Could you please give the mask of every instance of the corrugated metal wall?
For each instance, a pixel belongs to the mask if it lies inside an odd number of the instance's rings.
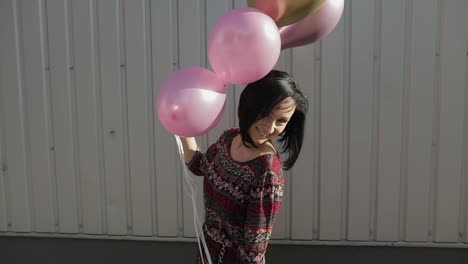
[[[195,236],[191,201],[184,193],[184,182],[173,136],[162,128],[154,112],[154,98],[163,79],[178,68],[199,65],[207,68],[206,39],[213,25],[226,11],[247,5],[244,0],[130,0],[88,1],[40,0],[0,0],[1,49],[0,129],[0,235],[23,235],[113,237],[136,239],[183,239]],[[292,73],[302,85],[311,101],[305,145],[300,159],[292,172],[288,173],[284,207],[275,227],[274,238],[289,243],[351,243],[357,241],[374,244],[384,241],[399,244],[436,245],[463,246],[468,240],[468,16],[468,0],[347,0],[343,17],[332,34],[313,45],[283,51],[277,67]],[[229,86],[226,113],[219,125],[199,141],[205,149],[224,129],[236,125],[236,104],[242,87]]]

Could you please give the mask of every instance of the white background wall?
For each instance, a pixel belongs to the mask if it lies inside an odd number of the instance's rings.
[[[101,0],[74,1],[68,0],[0,0],[1,55],[0,90],[0,235],[59,236],[164,240],[181,240],[194,237],[192,205],[183,190],[184,181],[173,135],[162,128],[154,111],[154,100],[160,83],[173,71],[186,66],[208,67],[206,52],[207,37],[215,22],[227,11],[247,5],[245,0]],[[274,238],[285,243],[319,243],[340,244],[394,242],[398,245],[464,246],[468,241],[468,84],[468,0],[346,0],[344,15],[332,34],[315,44],[282,52],[277,68],[290,72],[302,85],[310,99],[305,145],[300,159],[292,172],[288,173],[285,201],[274,231]],[[216,139],[224,129],[236,125],[236,104],[242,87],[229,86],[227,111],[219,125],[199,141],[204,148]]]

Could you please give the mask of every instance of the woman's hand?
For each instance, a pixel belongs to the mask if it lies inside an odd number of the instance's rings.
[[[188,164],[192,159],[195,153],[195,152],[198,148],[196,141],[194,137],[180,137],[181,142],[182,142],[184,154],[184,159],[186,164]]]

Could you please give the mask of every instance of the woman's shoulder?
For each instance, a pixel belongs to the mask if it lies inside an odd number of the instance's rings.
[[[229,128],[223,132],[219,138],[218,142],[220,143],[224,142],[229,141],[229,142],[233,140],[240,132],[239,128]]]
[[[282,172],[282,162],[279,154],[268,153],[270,154],[265,154],[255,159],[250,164],[252,170],[259,180],[265,177],[282,177],[283,173]]]
[[[268,172],[274,174],[278,176],[281,176],[282,174],[282,163],[280,155],[277,153],[273,154],[270,154],[267,166],[268,169],[267,170]]]
[[[261,160],[259,160],[257,169],[256,170],[255,177],[254,186],[261,187],[259,186],[267,187],[271,185],[282,185],[284,182],[284,175],[283,175],[281,159],[279,154],[272,154],[268,155],[264,155]]]
[[[272,171],[275,173],[279,173],[281,168],[281,162],[282,164],[281,158],[275,147],[272,142],[267,142],[262,145],[261,150],[262,154],[267,158],[265,161],[265,165],[267,169],[268,170]]]
[[[239,134],[240,134],[240,129],[238,128],[230,128],[226,130],[225,130],[224,134],[233,138]]]

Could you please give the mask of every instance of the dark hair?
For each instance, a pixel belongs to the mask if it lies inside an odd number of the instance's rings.
[[[241,94],[238,109],[239,125],[242,141],[245,146],[251,145],[257,147],[254,143],[248,132],[252,124],[266,116],[282,101],[290,96],[296,104],[296,109],[284,130],[280,135],[281,148],[280,153],[288,152],[288,158],[283,164],[283,169],[288,170],[292,168],[298,157],[303,143],[306,113],[308,108],[308,101],[296,81],[285,72],[273,70],[261,79],[247,85]]]

